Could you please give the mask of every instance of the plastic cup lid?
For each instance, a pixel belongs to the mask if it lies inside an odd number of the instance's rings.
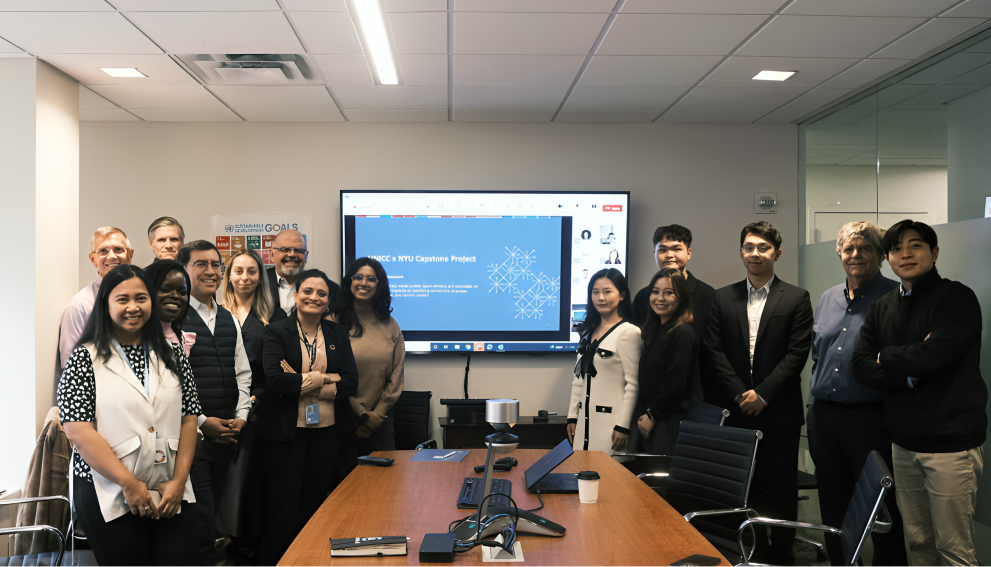
[[[577,478],[579,480],[596,480],[600,479],[600,475],[595,471],[582,471],[578,473]]]

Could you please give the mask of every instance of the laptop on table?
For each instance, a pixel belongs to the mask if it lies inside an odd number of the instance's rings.
[[[560,493],[578,493],[577,473],[554,473],[550,472],[573,454],[573,448],[569,441],[565,439],[525,471],[525,479],[528,491],[547,494]]]

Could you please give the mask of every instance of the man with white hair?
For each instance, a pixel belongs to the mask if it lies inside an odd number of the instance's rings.
[[[164,216],[153,221],[148,229],[149,245],[157,261],[166,259],[174,260],[178,254],[179,250],[184,244],[184,229],[174,217]]]
[[[846,275],[845,282],[829,289],[822,295],[815,311],[812,377],[808,402],[807,427],[810,451],[817,468],[819,499],[823,524],[840,526],[853,494],[855,485],[870,451],[877,450],[891,470],[892,466],[892,438],[886,423],[884,407],[885,391],[860,385],[854,380],[853,365],[854,348],[872,303],[898,286],[897,282],[882,276],[880,270],[884,255],[881,229],[865,220],[845,224],[838,233],[836,250]],[[893,522],[890,533],[872,533],[874,552],[872,565],[907,565],[901,516],[896,505],[895,491],[891,491],[885,501]],[[837,566],[845,561],[839,536],[826,534],[826,543],[831,563]]]
[[[110,226],[97,228],[91,239],[91,251],[88,256],[92,264],[97,270],[97,275],[94,281],[74,295],[64,310],[60,325],[58,378],[61,373],[83,331],[95,303],[96,295],[104,276],[113,269],[122,264],[130,264],[134,253],[127,236],[121,229]]]

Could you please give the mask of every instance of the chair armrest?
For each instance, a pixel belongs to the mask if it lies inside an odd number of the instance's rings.
[[[738,528],[738,543],[742,557],[746,557],[743,536],[744,530],[749,527],[752,529],[754,525],[764,525],[777,527],[798,528],[812,529],[826,532],[841,536],[841,530],[829,526],[793,521],[778,520],[768,518],[756,517],[745,520]]]
[[[429,440],[425,441],[417,446],[415,450],[426,449],[437,449],[437,442],[433,439]]]
[[[876,533],[889,533],[892,527],[892,521],[889,513],[883,500],[882,499],[880,510],[873,526],[872,531]]]
[[[668,477],[670,473],[664,472],[659,473],[641,473],[637,475],[637,478],[640,479],[658,477]]]
[[[750,508],[734,508],[732,509],[723,509],[689,512],[683,516],[686,521],[691,522],[696,517],[715,515],[722,515],[740,513],[746,513],[749,517],[750,515],[757,516],[757,512]]]
[[[71,504],[67,496],[57,495],[55,496],[35,497],[15,499],[0,500],[0,506],[25,504],[42,502],[60,500],[64,501],[67,504]]]
[[[12,535],[21,533],[42,532],[53,532],[57,537],[59,544],[59,550],[54,565],[60,565],[65,548],[65,535],[58,529],[49,525],[36,525],[34,526],[23,526],[11,528],[4,528],[0,529],[0,536]]]

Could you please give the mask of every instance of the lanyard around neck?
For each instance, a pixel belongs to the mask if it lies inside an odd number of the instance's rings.
[[[315,336],[312,345],[308,342],[305,332],[302,329],[299,321],[297,318],[297,327],[299,331],[299,337],[305,348],[310,361],[310,370],[312,371],[314,366],[317,354],[317,342],[320,329],[319,323],[317,329],[317,336]]]
[[[150,399],[149,361],[147,348],[143,347],[144,355],[143,382],[144,388],[149,399]],[[115,337],[113,341],[115,347],[124,362],[137,378],[137,373],[134,369],[129,359],[122,346]]]

